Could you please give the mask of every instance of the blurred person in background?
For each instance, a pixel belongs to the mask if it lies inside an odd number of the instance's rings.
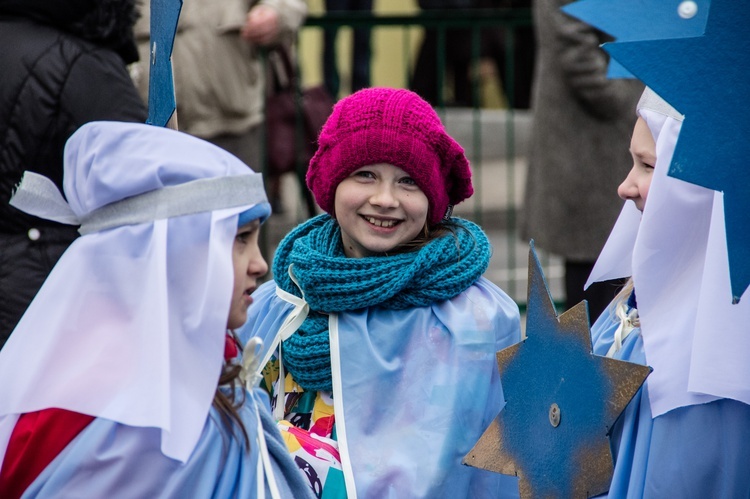
[[[307,6],[303,0],[261,0],[248,3],[244,0],[231,0],[219,2],[212,0],[192,0],[182,4],[172,55],[179,130],[208,141],[232,153],[256,171],[262,170],[264,108],[266,92],[265,69],[261,50],[280,44],[291,46],[306,16]],[[134,79],[142,96],[147,100],[148,95],[150,12],[147,1],[141,8],[142,15],[135,28],[141,60],[134,72]],[[273,205],[277,204],[280,187],[267,179],[270,199]]]
[[[509,108],[518,109],[529,109],[530,105],[536,47],[532,25],[519,25],[510,27],[485,28],[481,32],[481,59],[490,61],[499,75],[501,86]],[[531,10],[531,0],[477,0],[478,7],[488,9],[502,9]],[[509,47],[507,42],[508,38],[508,32],[511,28],[513,44]],[[512,66],[508,69],[508,61],[512,56]]]
[[[446,99],[439,99],[444,90],[437,87],[437,69],[439,48],[438,30],[433,28],[424,29],[424,35],[413,70],[409,88],[418,94],[434,107],[442,103],[449,105],[462,106],[472,106],[472,90],[469,71],[471,60],[471,32],[468,28],[456,29],[445,30],[445,58],[446,82],[449,86],[450,92]],[[418,5],[422,11],[443,10],[464,10],[476,7],[476,0],[418,0]]]
[[[587,24],[565,14],[560,9],[569,0],[534,0],[532,12],[538,50],[532,99],[533,124],[521,235],[524,240],[534,239],[538,247],[562,257],[565,263],[566,310],[586,298],[592,323],[617,293],[621,283],[605,282],[593,284],[585,293],[583,287],[622,207],[622,202],[611,196],[632,165],[628,147],[635,119],[633,112],[644,87],[638,80],[607,79],[608,56],[599,46],[611,38]]]
[[[535,51],[534,34],[531,26],[517,26],[512,28],[513,47],[508,47],[507,27],[500,25],[480,28],[478,58],[491,64],[498,77],[504,98],[510,108],[529,109]],[[480,78],[478,70],[472,71],[473,37],[471,28],[453,28],[446,30],[445,45],[445,82],[449,91],[442,101],[447,105],[468,107],[482,104],[473,100],[473,79]],[[419,94],[434,106],[439,105],[438,97],[444,90],[437,87],[437,73],[438,57],[440,50],[437,28],[426,29],[415,65],[410,88]],[[515,9],[530,9],[531,0],[418,0],[421,11],[430,11],[484,9],[492,10]],[[508,60],[511,56],[513,61],[509,72]]]
[[[370,28],[354,28],[353,33],[352,60],[350,94],[370,86],[371,33]],[[323,58],[324,82],[327,90],[334,99],[338,96],[341,87],[336,54],[336,41],[338,33],[338,28],[326,28],[324,32],[324,47]],[[373,0],[325,0],[326,12],[346,12],[371,13],[373,8]]]

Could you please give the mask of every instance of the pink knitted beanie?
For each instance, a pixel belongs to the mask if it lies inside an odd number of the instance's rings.
[[[389,163],[402,169],[411,176],[427,197],[430,205],[428,225],[435,225],[444,217],[449,207],[461,202],[473,194],[469,164],[462,147],[448,135],[433,108],[415,93],[404,89],[371,88],[361,90],[339,101],[320,132],[319,147],[309,165],[306,181],[319,206],[328,213],[333,213],[335,192],[338,184],[356,170],[364,166],[382,163]]]

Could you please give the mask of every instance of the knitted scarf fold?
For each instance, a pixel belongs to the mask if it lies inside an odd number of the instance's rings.
[[[450,220],[456,228],[454,236],[450,234],[430,241],[417,251],[386,256],[348,258],[344,255],[339,225],[330,215],[324,214],[307,221],[296,228],[282,240],[276,252],[273,265],[274,278],[281,289],[304,299],[312,310],[297,332],[284,342],[283,358],[285,367],[299,385],[309,391],[332,391],[328,321],[327,314],[360,309],[375,306],[397,310],[424,306],[454,298],[479,279],[488,266],[491,253],[489,242],[483,231],[474,223],[456,218]],[[290,265],[299,289],[289,276]]]

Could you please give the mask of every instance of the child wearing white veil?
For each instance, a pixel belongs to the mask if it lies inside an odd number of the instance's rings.
[[[65,145],[65,201],[48,179],[27,172],[13,199],[14,206],[38,216],[80,226],[81,237],[62,256],[0,354],[0,494],[4,497],[305,497],[310,495],[287,451],[268,412],[268,400],[249,378],[244,385],[238,345],[231,331],[245,321],[251,293],[268,268],[257,246],[259,226],[271,213],[260,176],[224,150],[183,133],[142,124],[95,122],[82,126]]]
[[[646,89],[638,105],[638,119],[631,144],[634,167],[617,192],[628,201],[588,281],[593,281],[633,275],[629,285],[592,326],[594,353],[651,366],[655,369],[609,433],[616,466],[608,497],[649,498],[673,497],[688,498],[721,498],[750,497],[750,445],[750,373],[748,324],[750,320],[750,299],[732,306],[721,193],[666,176],[684,117],[650,90]]]

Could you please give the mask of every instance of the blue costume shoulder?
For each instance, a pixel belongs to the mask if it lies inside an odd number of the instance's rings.
[[[243,439],[229,435],[215,409],[211,408],[199,441],[187,462],[183,463],[165,456],[161,451],[161,433],[159,429],[127,426],[98,417],[65,448],[26,490],[24,497],[44,498],[49,497],[176,497],[233,498],[257,497],[262,490],[270,497],[269,485],[263,476],[258,475],[258,462],[262,452],[258,441],[259,431],[263,434],[268,451],[270,466],[282,497],[291,499],[313,497],[297,468],[292,462],[268,409],[268,397],[257,388],[252,394],[246,393],[245,403],[238,410],[249,437],[249,450],[245,447]]]
[[[723,498],[750,497],[750,475],[747,470],[750,459],[750,406],[732,399],[721,399],[709,403],[679,408],[653,419],[648,394],[648,379],[644,386],[635,396],[612,429],[610,440],[615,463],[614,474],[608,497],[615,498],[656,498],[669,497],[692,498]],[[605,355],[611,345],[618,322],[612,313],[605,311],[592,327],[592,339],[595,354]],[[635,329],[623,342],[622,348],[615,354],[615,358],[646,364],[646,358],[640,329]]]
[[[495,355],[498,351],[521,340],[519,308],[503,291],[486,279],[482,278],[454,298],[424,306],[399,310],[371,307],[331,315],[329,320],[335,413],[338,439],[347,487],[355,487],[358,495],[380,497],[396,492],[400,497],[518,497],[517,478],[491,473],[462,465],[461,460],[501,409],[504,402]],[[243,341],[257,335],[268,345],[274,344],[278,329],[296,308],[276,294],[274,283],[267,283],[256,291],[247,323],[239,333]]]

